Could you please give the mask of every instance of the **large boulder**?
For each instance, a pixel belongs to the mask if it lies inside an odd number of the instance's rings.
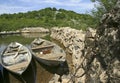
[[[119,83],[120,81],[120,0],[118,0],[118,1],[114,8],[108,13],[104,14],[101,20],[100,26],[98,28],[96,34],[95,40],[93,46],[89,45],[91,46],[88,46],[92,48],[92,50],[88,51],[89,48],[87,48],[87,55],[85,56],[93,56],[92,59],[93,59],[90,65],[91,65],[89,69],[89,72],[93,79],[94,78],[98,80],[103,83]],[[87,41],[86,47],[87,45],[88,44],[89,44]],[[91,53],[93,52],[93,54],[89,54]]]
[[[67,59],[67,61],[71,60],[72,64],[73,65],[68,67],[72,67],[67,78],[69,77],[70,79],[67,83],[71,82],[72,80],[72,83],[119,83],[120,81],[120,0],[118,0],[118,1],[114,8],[108,13],[103,15],[103,16],[100,21],[100,26],[98,26],[97,30],[92,29],[90,28],[85,32],[81,30],[77,30],[69,28],[53,28],[51,31],[51,37],[57,40],[62,44],[63,44],[66,50],[70,55],[67,56],[71,56],[71,59]],[[67,81],[66,77],[62,76],[64,77],[61,79],[65,79],[65,81]]]

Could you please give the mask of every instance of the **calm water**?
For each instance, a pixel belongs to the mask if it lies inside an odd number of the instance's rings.
[[[63,67],[49,67],[43,64],[38,62],[33,58],[30,65],[29,66],[25,72],[20,76],[14,74],[6,70],[7,69],[2,68],[1,64],[0,67],[0,72],[1,70],[0,74],[1,80],[0,78],[0,83],[48,83],[51,78],[52,78],[55,73],[59,74],[60,75],[64,74],[65,73],[69,71],[67,70],[63,71]],[[11,35],[11,36],[9,35],[5,36],[5,35],[0,37],[0,54],[3,51],[8,44],[15,41],[20,43],[28,47],[29,47],[30,43],[37,37],[42,37],[46,39],[50,39],[49,36],[49,34],[23,34],[21,35]],[[64,66],[67,68],[67,65],[66,62]]]

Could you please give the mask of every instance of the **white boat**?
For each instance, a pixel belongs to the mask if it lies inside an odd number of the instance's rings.
[[[31,44],[31,49],[34,56],[39,62],[41,62],[46,65],[51,66],[58,66],[58,65],[63,63],[64,61],[65,63],[66,58],[65,60],[66,56],[66,55],[64,51],[64,50],[54,43],[51,42],[40,38],[36,38]]]
[[[6,69],[11,72],[16,73],[14,74],[19,74],[20,75],[26,70],[30,63],[32,58],[32,54],[29,49],[25,46],[22,45],[22,44],[15,42],[13,42],[9,44],[3,52],[0,57],[1,61],[0,59],[1,63],[1,65]]]

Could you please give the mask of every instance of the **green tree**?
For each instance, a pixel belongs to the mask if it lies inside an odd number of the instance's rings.
[[[61,19],[65,19],[66,18],[65,14],[60,12],[61,13],[57,13],[56,16],[57,21],[59,19],[60,20]]]
[[[117,1],[118,0],[90,0],[93,2],[97,2],[97,4],[95,6],[96,9],[91,11],[93,12],[92,13],[95,19],[97,24],[99,23],[99,21],[103,14],[107,13],[108,12],[113,8]]]
[[[25,27],[43,27],[47,28],[56,27],[68,27],[68,26],[72,28],[80,29],[84,29],[88,27],[89,25],[89,27],[93,27],[95,23],[94,24],[93,17],[91,15],[87,14],[79,14],[75,12],[62,9],[58,9],[58,10],[55,8],[54,7],[52,8],[49,7],[49,8],[42,9],[38,11],[29,11],[25,13],[20,13],[8,14],[4,14],[0,15],[0,31],[4,31],[15,30],[21,29]]]

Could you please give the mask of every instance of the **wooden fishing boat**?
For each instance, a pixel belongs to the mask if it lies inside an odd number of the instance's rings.
[[[14,73],[17,74],[21,75],[27,68],[28,67],[30,63],[32,58],[32,54],[29,49],[25,46],[22,45],[22,44],[15,42],[13,42],[9,44],[3,52],[0,57],[1,61],[0,59],[1,63],[1,65],[9,71]]]
[[[51,66],[56,66],[63,63],[64,61],[65,63],[66,58],[65,60],[66,55],[64,51],[64,50],[54,43],[51,42],[40,38],[38,38],[34,40],[31,44],[31,49],[33,54],[36,59],[46,65]]]

